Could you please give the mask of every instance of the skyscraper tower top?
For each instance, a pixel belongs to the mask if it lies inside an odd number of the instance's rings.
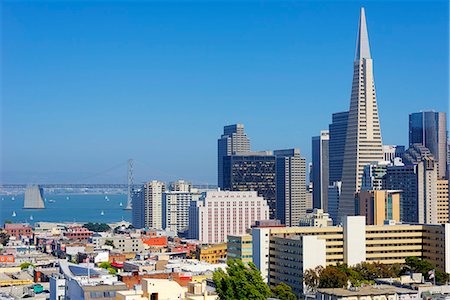
[[[363,7],[361,7],[359,25],[358,33],[357,38],[356,52],[355,57],[355,61],[365,58],[371,58],[369,41],[368,36],[368,34],[366,22],[365,11]]]

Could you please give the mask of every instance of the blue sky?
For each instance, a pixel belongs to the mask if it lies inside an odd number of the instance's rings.
[[[126,182],[126,159],[135,158],[137,181],[154,179],[171,180],[182,178],[198,183],[216,183],[216,143],[224,125],[239,122],[245,125],[254,150],[279,149],[297,146],[310,161],[311,137],[328,128],[332,113],[347,110],[349,106],[359,8],[365,6],[374,68],[383,139],[384,144],[408,144],[408,113],[426,109],[448,111],[448,1],[368,1],[324,2],[318,1],[178,2],[32,1],[2,1],[2,19],[1,169],[3,182]]]

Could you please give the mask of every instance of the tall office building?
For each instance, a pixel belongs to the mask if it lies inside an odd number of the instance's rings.
[[[329,175],[329,131],[321,131],[320,136],[316,136],[312,138],[312,165],[313,201],[313,208],[318,208],[323,209],[326,213],[328,210],[328,197]]]
[[[348,112],[341,112],[332,114],[332,122],[329,126],[329,182],[331,186],[335,182],[342,180],[342,168],[344,156],[346,136],[347,132]]]
[[[201,193],[195,189],[193,189],[191,184],[182,180],[170,183],[170,191],[163,192],[162,207],[162,229],[169,230],[176,232],[184,231],[188,229],[189,223],[189,209],[191,201],[196,201],[201,197]]]
[[[133,205],[132,206],[132,222],[133,226],[137,228],[141,228],[145,227],[152,228],[162,229],[162,198],[165,191],[165,183],[158,181],[154,180],[144,184],[140,189],[135,191],[132,196]]]
[[[245,234],[257,220],[267,220],[269,217],[269,208],[265,200],[253,191],[248,192],[224,191],[208,191],[203,194],[200,200],[191,202],[189,214],[190,221],[189,224],[189,231],[191,238],[199,240],[205,243],[218,243],[227,242],[227,235],[234,235]]]
[[[237,154],[241,152],[250,152],[250,141],[244,131],[244,125],[240,124],[236,124],[232,125],[224,126],[224,131],[219,140],[218,138],[218,186],[223,189],[223,157]]]
[[[371,163],[365,166],[363,171],[361,187],[361,191],[376,190],[383,190],[383,183],[384,177],[387,171],[387,167],[392,164],[386,160],[381,162],[377,162]]]
[[[394,163],[395,158],[401,158],[403,154],[405,151],[405,146],[395,145],[383,145],[383,157],[384,161],[388,161],[389,162]]]
[[[401,190],[401,204],[400,217],[402,222],[437,224],[438,220],[437,180],[437,168],[433,156],[429,150],[420,144],[415,144],[404,153],[403,159],[404,165],[389,166],[385,176],[383,189],[394,190]]]
[[[366,225],[383,225],[387,220],[398,222],[400,221],[400,207],[401,191],[393,190],[365,190],[357,193],[356,200],[355,214],[357,215],[366,216]]]
[[[441,224],[450,223],[449,216],[449,208],[450,210],[449,201],[449,190],[448,188],[449,184],[449,180],[445,179],[441,179],[437,181],[437,201],[438,209],[437,207],[438,219],[438,223]]]
[[[442,179],[446,177],[447,159],[447,139],[446,116],[445,112],[426,111],[426,112],[413,113],[409,115],[409,145],[417,144],[421,144],[429,149],[433,155],[437,163],[438,171],[438,178]]]
[[[305,158],[300,156],[300,149],[288,149],[286,150],[277,150],[273,152],[276,157],[276,218],[281,221],[282,224],[289,226],[298,226],[301,217],[305,215],[307,207],[306,194],[306,162]]]
[[[339,223],[338,216],[339,200],[341,195],[342,183],[341,181],[334,181],[328,188],[328,213],[332,219],[335,225]]]
[[[339,218],[354,214],[355,198],[355,194],[360,188],[364,166],[372,162],[383,160],[382,142],[376,97],[373,73],[373,62],[371,57],[364,8],[361,8],[361,13],[359,23],[359,28],[357,38],[357,46],[354,64],[354,69],[351,99],[348,122],[343,165],[342,186],[342,193],[339,202]]]
[[[256,152],[242,153],[238,155],[232,155],[223,157],[223,184],[222,189],[232,191],[256,191],[258,195],[264,198],[269,206],[270,210],[270,218],[276,218],[276,184],[275,180],[276,166],[276,158],[271,151],[262,151],[260,152]]]

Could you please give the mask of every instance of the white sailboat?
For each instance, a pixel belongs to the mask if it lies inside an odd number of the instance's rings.
[[[13,202],[15,199],[14,195],[11,199]]]
[[[66,198],[66,200],[69,200],[70,199],[68,195]]]
[[[119,205],[120,205],[121,208],[123,205],[123,203],[121,201]]]
[[[102,209],[101,213],[102,217],[104,215],[104,211]]]
[[[14,211],[13,210],[12,217],[16,217],[16,212]]]
[[[32,215],[30,215],[30,220],[33,220],[34,219]]]

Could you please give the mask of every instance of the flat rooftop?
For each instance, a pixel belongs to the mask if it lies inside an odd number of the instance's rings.
[[[387,285],[375,285],[373,286],[367,286],[349,289],[339,288],[330,288],[318,289],[318,292],[325,294],[344,297],[351,296],[367,296],[374,295],[397,294],[417,294],[417,291],[411,289],[401,288],[393,286]]]

